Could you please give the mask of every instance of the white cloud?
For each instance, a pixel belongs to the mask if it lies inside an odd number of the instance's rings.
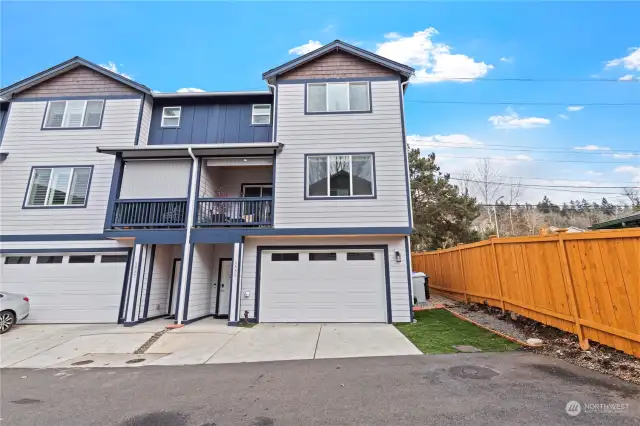
[[[632,75],[630,73],[619,78],[619,81],[632,81],[636,78]]]
[[[594,176],[601,176],[605,174],[601,172],[597,172],[595,171],[590,170],[586,172],[587,175]]]
[[[631,153],[615,153],[610,155],[611,157],[621,159],[626,159],[631,158],[640,157],[640,155],[635,154]]]
[[[459,147],[480,146],[484,145],[482,142],[463,134],[453,134],[449,135],[433,135],[429,136],[411,135],[407,136],[407,141],[409,145],[415,148],[428,147]]]
[[[178,93],[197,93],[206,92],[205,90],[198,88],[182,88],[177,90]]]
[[[304,44],[290,49],[288,52],[291,55],[296,55],[300,56],[311,52],[323,46],[323,44],[318,41],[313,40],[309,40],[308,42]]]
[[[620,166],[615,169],[614,168],[614,172],[621,173],[627,173],[632,175],[632,177],[633,181],[640,182],[640,167],[628,166]]]
[[[622,66],[626,69],[640,71],[640,47],[629,48],[630,53],[627,56],[611,60],[606,63],[606,68],[611,68],[615,67]]]
[[[595,151],[610,151],[611,149],[612,148],[599,146],[597,145],[590,144],[588,145],[575,147],[572,149],[576,150]]]
[[[565,114],[559,114],[558,117],[566,120],[570,118]]]
[[[507,63],[511,63],[515,60],[514,59],[513,57],[501,57],[500,60],[502,62]]]
[[[580,111],[585,108],[583,107],[585,106],[569,106],[568,108],[567,106],[567,111],[571,112],[575,112]]]
[[[435,28],[428,28],[423,31],[415,32],[412,36],[404,37],[394,31],[384,35],[387,41],[377,44],[376,53],[400,63],[416,67],[415,76],[411,79],[415,83],[432,83],[446,81],[468,82],[486,75],[495,66],[482,62],[478,62],[468,56],[461,54],[453,54],[450,46],[443,43],[434,43],[431,39],[439,33]]]
[[[550,124],[550,120],[546,118],[536,117],[520,117],[516,112],[509,108],[507,108],[506,113],[507,115],[489,117],[488,121],[492,123],[495,128],[502,129],[531,128],[542,127]]]
[[[330,31],[335,27],[331,24],[328,25],[320,31],[325,33]]]
[[[100,64],[100,66],[110,71],[118,74],[128,79],[133,79],[132,76],[126,73],[122,72],[118,70],[118,66],[113,62],[109,60],[107,64]],[[120,66],[122,67],[122,63]]]

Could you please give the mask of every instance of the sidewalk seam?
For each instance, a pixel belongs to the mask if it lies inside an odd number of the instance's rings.
[[[247,329],[244,329],[239,332],[235,334],[226,342],[205,361],[201,364],[205,364],[207,363],[220,351],[231,341],[238,335]]]
[[[318,337],[316,343],[314,351],[314,354],[313,359],[316,359],[317,350],[321,333],[322,331],[323,324],[320,324],[320,328],[318,333]]]

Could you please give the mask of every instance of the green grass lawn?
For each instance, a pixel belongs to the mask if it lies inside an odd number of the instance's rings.
[[[452,345],[470,345],[487,352],[494,352],[509,351],[519,349],[519,345],[504,338],[456,317],[444,309],[436,309],[414,312],[417,323],[409,324],[396,324],[397,328],[419,349],[425,354],[454,353],[458,352]]]

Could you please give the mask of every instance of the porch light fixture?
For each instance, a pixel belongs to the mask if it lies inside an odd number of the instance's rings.
[[[399,251],[395,251],[395,254],[396,262],[401,263],[402,259],[401,257],[401,253]]]

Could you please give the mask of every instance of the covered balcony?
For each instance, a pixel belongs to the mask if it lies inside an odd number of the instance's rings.
[[[215,158],[203,159],[200,174],[198,197],[194,221],[195,227],[272,227],[273,185],[273,159],[270,155],[264,157],[238,158]]]
[[[131,159],[123,161],[118,189],[108,212],[107,229],[114,230],[173,229],[186,229],[191,205],[194,210],[193,226],[200,228],[214,227],[219,228],[272,227],[273,187],[273,155],[251,157],[203,157],[198,160],[199,170],[193,184],[197,189],[194,202],[189,204],[193,161],[189,158],[177,158]]]

